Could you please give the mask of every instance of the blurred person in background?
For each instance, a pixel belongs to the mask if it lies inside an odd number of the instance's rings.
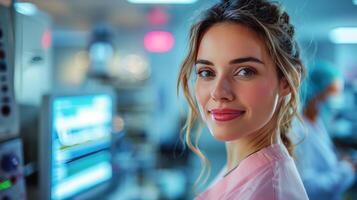
[[[233,199],[252,200],[303,200],[308,198],[292,157],[293,147],[288,135],[292,117],[297,113],[298,94],[301,75],[304,71],[294,33],[294,27],[290,23],[288,14],[277,4],[262,0],[231,0],[218,3],[203,13],[202,18],[191,28],[189,52],[182,65],[177,86],[182,88],[190,106],[190,110],[187,120],[185,138],[188,147],[202,158],[207,167],[207,159],[196,145],[191,142],[193,122],[200,116],[216,140],[225,142],[227,151],[227,162],[222,173],[218,175],[215,182],[205,191],[198,195],[197,199],[213,200],[222,199],[229,200]],[[192,86],[190,80],[193,70],[197,76]],[[194,92],[189,91],[194,87]]]
[[[301,87],[302,111],[302,124],[298,119],[294,120],[293,125],[292,133],[296,135],[295,141],[297,145],[296,148],[296,163],[309,197],[312,200],[336,200],[341,199],[344,192],[351,187],[355,179],[355,165],[348,159],[339,159],[337,153],[334,149],[334,145],[321,117],[321,110],[328,108],[328,103],[337,102],[332,99],[341,92],[342,86],[342,76],[339,69],[326,62],[318,61],[315,65],[307,68],[308,74]]]

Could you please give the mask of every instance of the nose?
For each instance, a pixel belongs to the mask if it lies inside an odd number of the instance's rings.
[[[228,102],[234,100],[235,96],[233,91],[232,88],[231,82],[225,78],[219,78],[221,79],[217,79],[215,84],[214,87],[211,92],[211,96],[214,101]]]

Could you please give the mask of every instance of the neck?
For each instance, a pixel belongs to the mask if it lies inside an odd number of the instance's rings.
[[[226,142],[227,158],[227,171],[231,171],[234,168],[240,164],[240,162],[252,154],[258,151],[275,143],[279,143],[280,139],[279,134],[276,133],[267,128],[263,128],[263,129],[256,132],[257,133],[252,133],[247,136],[243,138],[238,139],[238,140]],[[271,137],[274,136],[273,138]]]

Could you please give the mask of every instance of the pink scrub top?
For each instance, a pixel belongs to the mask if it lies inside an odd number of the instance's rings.
[[[290,156],[284,145],[280,144],[274,144],[251,155],[242,161],[239,166],[228,175],[217,181],[204,192],[197,196],[195,200],[304,200],[308,199],[306,192],[293,160]]]

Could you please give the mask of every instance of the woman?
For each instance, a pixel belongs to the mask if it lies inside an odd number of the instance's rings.
[[[307,191],[309,198],[313,200],[335,200],[342,199],[343,193],[353,185],[355,178],[355,174],[352,163],[347,160],[339,160],[335,151],[333,143],[320,117],[321,105],[325,104],[333,97],[339,94],[341,90],[341,74],[337,67],[335,67],[326,62],[320,61],[308,69],[308,76],[303,85],[302,89],[303,105],[302,109],[303,113],[303,127],[299,121],[294,120],[292,132],[296,134],[296,143],[300,143],[296,149],[296,163]]]
[[[294,28],[289,22],[288,14],[282,11],[279,6],[264,0],[234,0],[220,2],[207,10],[199,21],[191,27],[189,52],[181,68],[177,87],[182,87],[190,107],[190,111],[186,125],[185,140],[190,149],[197,154],[207,163],[207,159],[200,151],[197,144],[191,144],[191,129],[199,114],[215,138],[226,143],[227,153],[227,161],[224,175],[218,178],[216,182],[196,199],[240,199],[245,200],[308,199],[304,188],[291,156],[293,152],[293,146],[287,134],[289,130],[292,117],[297,113],[298,90],[301,77],[304,71],[294,36]],[[194,89],[195,99],[191,94],[190,79],[193,70],[198,74],[194,82]]]

